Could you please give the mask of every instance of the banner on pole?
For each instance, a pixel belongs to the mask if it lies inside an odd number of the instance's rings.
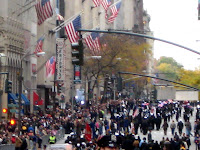
[[[77,65],[74,65],[74,84],[81,83],[81,66]]]
[[[64,73],[65,64],[64,57],[63,52],[64,54],[65,45],[64,38],[57,38],[56,41],[56,80],[63,81],[64,81],[65,74]]]

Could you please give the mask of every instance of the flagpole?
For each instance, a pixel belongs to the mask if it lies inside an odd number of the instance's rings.
[[[110,7],[111,7],[115,5],[121,1],[121,0],[118,1],[109,6]]]
[[[90,24],[95,20],[93,19],[97,19],[99,17],[95,17],[86,23],[81,26],[84,27],[85,27],[85,26]],[[98,24],[98,26],[99,26],[99,25]],[[95,28],[96,28],[96,27],[95,26]]]
[[[85,36],[91,35],[91,33],[84,33],[82,36],[83,38],[87,38]],[[95,27],[91,30],[95,30],[96,27],[96,29],[101,25],[99,25]],[[84,36],[85,37],[83,37],[83,36]]]
[[[31,48],[37,45],[38,44],[32,44],[34,45],[30,45],[27,49],[26,53],[24,54],[29,54],[27,53],[31,52],[32,49],[29,48]],[[40,37],[44,37],[45,38],[47,34],[45,33]],[[36,43],[38,41],[37,39]],[[35,43],[35,42],[34,41],[34,43]]]
[[[79,15],[81,15],[85,12],[82,11],[77,14],[73,16],[59,25],[60,26],[57,26],[51,30],[54,32],[57,32],[62,28],[70,21]]]

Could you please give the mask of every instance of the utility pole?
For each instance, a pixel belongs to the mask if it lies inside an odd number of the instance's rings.
[[[116,88],[115,84],[116,86],[115,81],[115,77],[113,83],[114,84],[113,91],[114,96],[113,99],[115,102],[116,98]]]
[[[197,54],[200,55],[200,52],[196,51],[192,49],[176,43],[162,39],[150,36],[144,34],[132,33],[128,32],[124,32],[112,30],[98,30],[82,29],[78,29],[79,32],[94,32],[101,33],[105,33],[114,34],[112,33],[117,34],[122,34],[134,36],[141,37],[149,39],[151,39],[163,42],[169,44],[182,48]]]
[[[22,109],[21,105],[23,104],[21,102],[22,98],[21,100],[22,88],[22,83],[23,79],[22,74],[23,70],[22,65],[22,60],[21,62],[21,66],[18,78],[19,84],[19,88],[18,86],[19,90],[18,93],[19,91],[18,95],[19,93],[19,98],[18,102],[19,100],[18,113],[18,133],[20,136],[21,124],[21,109],[22,111],[21,107]]]

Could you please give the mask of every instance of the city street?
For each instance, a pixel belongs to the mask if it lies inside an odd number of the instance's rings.
[[[164,132],[162,128],[162,123],[161,125],[161,129],[159,131],[155,130],[152,130],[152,138],[155,142],[156,141],[160,142],[161,141],[163,137],[171,139],[173,136],[172,137],[170,126],[169,128],[168,126],[167,135],[164,135]],[[194,130],[193,130],[195,118],[196,110],[196,108],[194,108],[193,116],[190,117],[190,121],[192,126],[192,129],[191,134],[194,135]],[[194,142],[194,138],[192,135],[190,139],[191,141],[191,143],[190,150],[195,150],[196,148],[196,146]],[[56,143],[58,144],[64,144],[65,140],[69,134],[66,134],[64,139],[61,140]],[[138,130],[138,134],[142,140],[143,137],[146,137],[147,139],[147,135],[143,135],[140,131],[140,129]],[[174,118],[172,118],[170,122],[170,123],[168,123],[169,127],[170,125],[173,119],[177,125],[176,119]],[[185,131],[185,126],[183,129],[183,133],[185,133],[186,129]],[[110,118],[110,115],[107,115],[106,118]],[[175,132],[179,132],[178,131],[176,127]],[[182,120],[184,120],[183,118],[183,114],[181,117]],[[104,129],[104,133],[105,135],[105,131]],[[130,115],[132,112],[131,110]],[[184,121],[183,122],[184,124]]]

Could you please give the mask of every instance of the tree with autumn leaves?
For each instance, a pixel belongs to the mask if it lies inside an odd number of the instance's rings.
[[[200,88],[200,68],[196,68],[195,70],[188,70],[184,69],[182,65],[177,62],[171,57],[167,57],[163,56],[159,58],[161,59],[156,60],[156,63],[155,72],[161,73],[162,78],[168,79],[174,81],[191,86],[196,88]],[[181,89],[183,89],[182,87]]]
[[[86,47],[84,52],[86,56],[86,57],[84,61],[83,72],[84,77],[85,76],[86,80],[92,82],[89,82],[90,92],[93,92],[94,88],[105,80],[105,78],[108,74],[110,76],[113,74],[118,75],[116,74],[120,71],[131,72],[140,73],[144,70],[146,70],[147,63],[149,58],[148,58],[151,54],[148,44],[139,42],[134,39],[134,38],[130,36],[118,35],[113,34],[111,35],[107,35],[102,37],[100,43],[101,41],[101,49],[99,53],[96,53],[96,55],[100,55],[102,59],[92,59],[91,57],[94,52],[92,52],[87,48]],[[146,78],[137,78],[135,82],[141,91],[142,91],[143,84],[146,84],[147,80]],[[134,77],[129,75],[124,75],[123,78],[129,78]],[[104,88],[105,89],[106,89],[105,84],[103,84]]]

